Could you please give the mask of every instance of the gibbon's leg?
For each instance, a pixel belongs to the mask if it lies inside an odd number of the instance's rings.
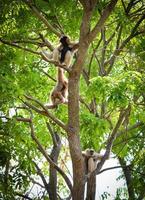
[[[59,52],[58,48],[55,48],[53,51],[52,59],[55,61],[59,62]]]
[[[88,160],[88,173],[89,173],[93,172],[96,168],[96,163],[92,157],[91,156]]]
[[[65,55],[65,58],[63,63],[61,64],[63,65],[67,65],[65,66],[69,68],[70,67],[73,55],[74,54],[70,51],[67,51]]]
[[[66,79],[63,84],[63,89],[61,91],[62,96],[67,100],[68,96],[68,81]]]
[[[57,105],[65,102],[65,98],[62,96],[61,92],[55,91],[51,94],[51,100],[53,105]]]

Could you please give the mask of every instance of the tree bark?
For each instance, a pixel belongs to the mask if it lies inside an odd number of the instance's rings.
[[[132,166],[126,166],[126,163],[124,159],[119,157],[119,161],[121,165],[121,166],[125,166],[127,167],[122,167],[122,171],[123,170],[126,181],[128,192],[129,197],[128,200],[135,200],[135,195],[133,186],[131,172],[130,167]]]
[[[57,172],[55,168],[50,165],[49,174],[49,196],[50,200],[57,200]],[[57,165],[58,158],[61,148],[61,141],[59,135],[56,133],[54,133],[55,139],[56,137],[57,145],[54,145],[50,156],[54,163],[55,162]]]
[[[68,128],[68,138],[69,144],[73,167],[73,184],[74,182],[73,189],[73,195],[72,199],[75,200],[83,200],[84,198],[84,194],[85,176],[84,163],[80,146],[79,127],[79,83],[78,78],[75,73],[70,74],[69,81],[69,100],[68,109],[69,115]]]
[[[87,182],[87,193],[86,200],[95,200],[96,190],[96,177],[95,173],[92,173],[88,179]]]
[[[72,160],[73,172],[73,191],[72,200],[84,200],[85,177],[84,160],[82,156],[81,146],[80,142],[79,131],[79,83],[80,77],[83,67],[89,44],[87,40],[87,34],[89,33],[90,27],[90,22],[92,11],[93,10],[85,10],[83,16],[81,27],[80,37],[78,54],[76,62],[72,68],[71,72],[69,73],[68,90],[68,119],[68,137],[70,152]]]

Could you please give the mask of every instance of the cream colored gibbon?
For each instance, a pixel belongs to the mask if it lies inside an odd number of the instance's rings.
[[[48,108],[57,108],[57,105],[60,104],[67,104],[68,102],[67,98],[68,94],[68,81],[64,74],[64,72],[62,68],[58,68],[57,81],[56,85],[52,91],[50,96],[51,100],[51,103],[53,104],[47,104],[45,105],[47,109]]]
[[[84,155],[85,162],[85,166],[86,170],[85,170],[87,174],[92,172],[96,169],[98,161],[102,159],[103,155],[94,151],[93,149],[86,149],[86,150],[82,152],[83,157]]]

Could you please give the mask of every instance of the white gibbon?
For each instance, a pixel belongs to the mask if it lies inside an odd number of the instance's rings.
[[[93,149],[86,149],[86,150],[82,152],[82,156],[83,155],[85,159],[85,163],[86,173],[90,173],[94,171],[96,169],[98,161],[102,159],[103,155],[94,151]]]
[[[43,50],[42,51],[42,55],[49,60],[55,61],[58,62],[63,65],[69,68],[72,62],[72,59],[74,54],[77,50],[79,46],[79,43],[74,43],[70,42],[70,40],[68,36],[63,35],[60,39],[59,42],[60,40],[60,45],[54,49],[52,53],[47,53],[47,51]]]

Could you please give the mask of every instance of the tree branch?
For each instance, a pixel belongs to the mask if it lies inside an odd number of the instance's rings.
[[[48,117],[54,121],[55,123],[66,131],[67,131],[67,127],[63,122],[58,119],[46,109],[44,105],[36,99],[35,99],[32,97],[25,95],[26,99],[29,100],[33,101],[39,105],[43,110],[38,109],[37,107],[27,102],[25,102],[23,103],[27,105],[27,106],[35,111],[40,114]]]
[[[53,142],[54,147],[56,147],[58,145],[55,134],[54,133],[50,125],[50,123],[46,122],[47,127],[51,135]]]
[[[36,6],[35,6],[31,0],[23,0],[26,4],[33,12],[37,18],[43,22],[47,28],[53,32],[53,33],[59,37],[62,35],[59,31],[58,31],[50,24],[41,11],[40,12]]]
[[[144,125],[144,123],[142,122],[137,122],[137,123],[129,127],[128,127],[124,130],[118,132],[116,136],[116,137],[120,137],[123,133],[128,132],[137,128]]]
[[[116,167],[112,167],[106,168],[98,172],[97,175],[98,175],[106,171],[120,168],[123,168],[123,166],[114,166]],[[125,165],[124,167],[126,167]]]
[[[67,185],[71,192],[72,192],[72,185],[68,177],[67,176],[60,167],[59,168],[57,164],[56,166],[56,162],[55,164],[50,157],[49,157],[47,153],[43,147],[40,143],[36,136],[35,135],[33,124],[31,119],[31,123],[30,121],[29,125],[30,123],[31,135],[32,138],[38,146],[39,149],[43,156],[44,156],[51,166],[52,167],[53,167],[61,174],[65,181]]]
[[[40,177],[44,185],[45,189],[46,189],[48,194],[49,194],[50,191],[49,190],[48,184],[41,170],[37,164],[33,161],[34,164],[38,174]]]
[[[18,196],[28,200],[34,200],[26,195],[24,195],[20,193],[16,192],[15,194]]]
[[[64,65],[63,65],[56,61],[48,59],[46,55],[42,52],[39,52],[39,56],[40,54],[42,58],[46,61],[55,65],[56,66],[57,66],[63,69],[69,73],[71,70],[71,69],[67,67]]]
[[[41,187],[41,188],[45,188],[44,185],[41,184],[35,180],[31,177],[29,177],[29,178],[32,183],[37,185]]]
[[[58,80],[55,79],[42,69],[37,68],[39,69],[38,70],[44,74],[53,81],[56,82]]]
[[[109,157],[112,147],[114,141],[116,137],[117,132],[120,126],[121,125],[126,114],[126,110],[127,112],[128,110],[127,108],[124,112],[124,110],[121,111],[117,122],[116,125],[113,130],[107,142],[106,150],[104,155],[100,162],[99,162],[97,166],[96,173],[98,173],[104,164],[105,162]]]
[[[119,45],[117,45],[115,46],[119,48],[117,48],[115,49],[113,54],[110,59],[105,62],[105,65],[109,64],[109,67],[107,71],[107,74],[109,74],[112,68],[116,58],[122,51],[123,49],[127,44],[130,40],[138,34],[136,31],[137,31],[137,29],[142,22],[145,18],[145,13],[138,21],[133,28],[129,36],[124,40],[120,46],[120,48]],[[118,36],[118,40],[120,40],[120,36]],[[121,33],[121,30],[120,31]]]
[[[2,42],[4,44],[18,48],[23,50],[34,54],[42,56],[41,55],[39,52],[35,51],[34,51],[31,49],[19,46],[19,45],[14,42],[10,42],[1,38],[0,37],[0,42]]]
[[[29,48],[27,48],[20,46],[17,44],[13,42],[8,41],[1,38],[0,37],[0,42],[2,42],[4,44],[15,47],[19,49],[21,49],[28,52],[33,53],[33,54],[41,56],[45,61],[55,65],[56,66],[57,66],[63,69],[69,73],[71,71],[70,68],[68,68],[65,66],[56,61],[48,59],[44,54],[42,51],[38,52],[33,50]]]
[[[116,4],[118,0],[111,0],[109,4],[107,6],[103,12],[101,17],[100,18],[98,22],[91,32],[90,32],[88,40],[90,43],[93,41],[96,36],[101,30],[104,25],[105,22],[110,15]]]
[[[39,33],[41,39],[46,46],[52,51],[54,50],[54,48],[50,41],[47,40],[43,35],[44,34]]]

